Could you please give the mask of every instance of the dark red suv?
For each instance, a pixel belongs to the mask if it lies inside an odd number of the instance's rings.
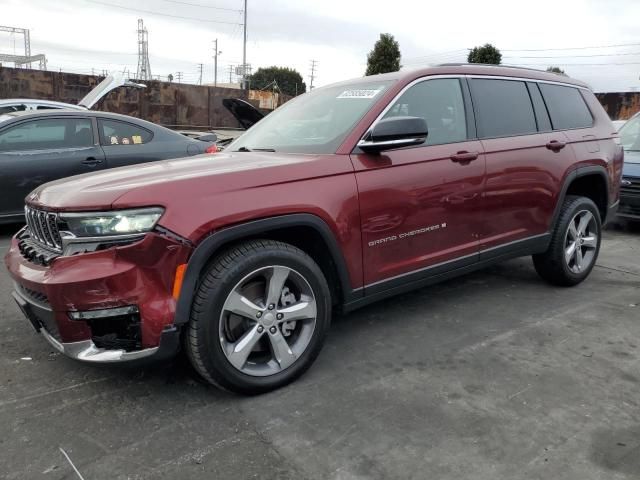
[[[59,351],[86,362],[115,362],[171,356],[184,347],[196,370],[209,382],[237,392],[258,393],[282,386],[302,374],[319,354],[334,309],[348,311],[376,300],[518,256],[532,255],[537,272],[555,285],[577,285],[591,273],[600,248],[602,223],[616,212],[624,151],[608,117],[586,84],[567,77],[530,70],[489,66],[449,65],[416,71],[374,76],[320,88],[287,103],[241,136],[222,154],[127,167],[50,183],[34,191],[26,200],[27,226],[15,236],[5,260],[15,284],[14,298],[33,325]]]

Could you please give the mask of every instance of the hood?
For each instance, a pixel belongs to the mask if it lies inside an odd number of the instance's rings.
[[[228,109],[242,126],[244,129],[248,129],[263,118],[264,118],[264,114],[247,101],[239,99],[223,99],[223,106]]]
[[[327,155],[304,155],[246,152],[225,152],[215,155],[200,155],[192,157],[154,162],[90,173],[50,182],[39,187],[26,198],[27,202],[36,207],[58,211],[93,211],[146,206],[170,206],[176,197],[192,196],[196,198],[213,197],[225,192],[252,189],[261,186],[279,184],[297,180],[345,173],[353,171],[348,157],[332,156],[334,161],[329,160]]]
[[[106,78],[95,87],[84,97],[79,101],[78,105],[90,109],[100,100],[113,90],[123,86],[137,88],[146,88],[146,85],[133,82],[132,81],[121,76],[108,75]]]
[[[625,151],[624,156],[623,176],[636,177],[640,177],[640,152],[634,151]]]

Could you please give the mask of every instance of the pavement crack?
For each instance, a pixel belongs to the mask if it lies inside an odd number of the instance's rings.
[[[627,274],[634,276],[640,277],[640,273],[633,272],[626,270],[608,266],[597,264],[595,267],[609,270]]]

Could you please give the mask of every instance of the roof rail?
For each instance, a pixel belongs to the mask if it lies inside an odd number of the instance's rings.
[[[516,69],[534,71],[539,72],[550,73],[545,70],[533,68],[517,66],[518,65],[498,64],[471,63],[442,63],[434,66],[443,67],[468,66],[479,66],[499,68],[509,68]]]

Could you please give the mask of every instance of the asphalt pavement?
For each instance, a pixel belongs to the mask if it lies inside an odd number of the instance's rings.
[[[4,267],[0,270],[0,477],[6,479],[78,479],[71,462],[84,479],[400,479],[548,480],[640,479],[640,232],[618,228],[607,232],[598,264],[585,284],[569,289],[548,286],[537,277],[529,258],[518,259],[438,285],[405,294],[335,319],[325,347],[315,365],[297,382],[276,392],[249,398],[224,393],[201,382],[182,357],[166,365],[138,369],[86,366],[55,353],[24,319],[10,297],[11,283]],[[13,227],[1,227],[0,252],[5,253]]]

